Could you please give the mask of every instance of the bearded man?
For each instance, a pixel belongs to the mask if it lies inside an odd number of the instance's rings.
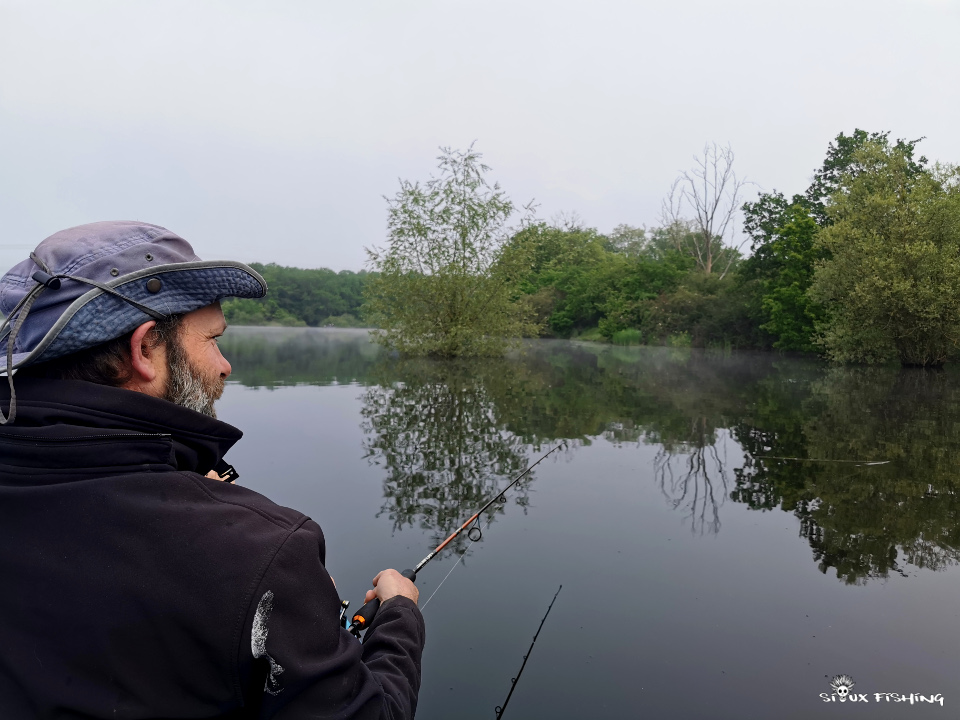
[[[340,597],[325,567],[325,542],[319,526],[307,517],[229,482],[237,473],[222,459],[241,431],[216,419],[214,406],[232,369],[216,343],[226,326],[219,302],[223,297],[263,297],[267,289],[262,277],[241,262],[199,261],[187,241],[161,227],[137,222],[102,222],[68,229],[49,237],[0,280],[0,366],[7,376],[0,398],[0,488],[0,696],[1,718],[412,718],[416,707],[424,633],[416,586],[393,569],[380,572],[366,598],[383,602],[362,644],[339,625]]]

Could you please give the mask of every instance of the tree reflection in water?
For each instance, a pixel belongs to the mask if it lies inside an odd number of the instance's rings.
[[[759,510],[777,507],[793,512],[801,521],[801,534],[809,542],[822,573],[832,568],[845,583],[861,584],[870,578],[886,577],[892,572],[907,575],[905,565],[936,570],[960,562],[960,500],[957,476],[960,447],[960,388],[956,373],[931,371],[865,368],[829,369],[807,385],[797,412],[784,414],[766,425],[775,431],[741,426],[738,438],[749,453],[745,466],[739,470],[733,498]],[[887,461],[883,464],[867,465],[869,461]]]
[[[655,447],[654,478],[669,503],[699,535],[721,531],[721,508],[726,498],[760,511],[785,511],[794,515],[820,569],[852,584],[920,568],[938,570],[960,562],[960,374],[955,370],[933,371],[862,368],[828,369],[816,362],[773,355],[645,348],[629,349],[560,342],[531,342],[523,355],[494,361],[401,361],[379,354],[359,335],[338,341],[306,331],[300,339],[248,342],[233,337],[234,380],[253,386],[269,386],[277,373],[288,382],[327,384],[348,379],[362,383],[366,458],[385,467],[383,512],[399,528],[413,524],[432,530],[438,542],[525,467],[530,458],[555,441],[565,440],[574,454],[578,446],[604,440],[615,446],[643,443]],[[512,502],[526,510],[531,478],[522,483]],[[882,465],[864,465],[865,461],[889,461]]]
[[[468,517],[528,466],[527,442],[506,429],[488,385],[496,374],[497,382],[510,384],[512,364],[502,361],[454,361],[411,360],[382,362],[375,372],[378,382],[368,387],[362,395],[366,459],[385,468],[383,505],[379,514],[388,514],[395,529],[415,525],[433,531],[434,543],[438,544]],[[526,510],[532,473],[511,490],[512,502]],[[467,544],[466,535],[461,535],[445,552],[463,553]],[[486,523],[505,510],[503,504],[496,504],[487,512]]]
[[[229,382],[237,382],[250,387],[273,389],[277,387],[301,384],[324,385],[368,382],[371,369],[381,354],[380,348],[370,343],[367,331],[356,329],[336,329],[271,327],[259,328],[231,327],[220,341],[221,349],[230,362],[233,370]]]
[[[732,482],[728,449],[732,434],[722,426],[727,422],[728,411],[719,406],[711,390],[718,390],[729,382],[728,372],[732,369],[729,356],[715,353],[706,355],[688,350],[644,348],[643,352],[652,363],[638,361],[643,355],[622,350],[610,354],[603,363],[604,368],[625,381],[618,394],[631,395],[640,400],[634,408],[632,419],[613,423],[603,435],[617,445],[630,441],[658,446],[653,462],[655,481],[669,506],[680,513],[693,534],[715,534],[721,529],[720,508],[727,498]],[[749,362],[740,366],[739,371],[754,372]]]
[[[654,470],[660,490],[674,510],[682,509],[686,511],[684,519],[689,522],[692,533],[718,533],[721,526],[719,510],[727,495],[728,485],[726,462],[721,457],[715,444],[691,447],[684,456],[663,446],[659,449],[654,460]]]

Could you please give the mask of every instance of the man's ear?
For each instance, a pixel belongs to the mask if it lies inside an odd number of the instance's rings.
[[[130,384],[141,390],[154,384],[160,372],[160,363],[163,358],[163,354],[159,347],[151,344],[152,337],[151,332],[156,324],[154,320],[141,325],[133,332],[130,343],[131,368],[133,372]]]

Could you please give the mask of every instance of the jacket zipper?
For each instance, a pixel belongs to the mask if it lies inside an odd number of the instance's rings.
[[[168,433],[117,433],[115,434],[89,435],[57,438],[41,437],[28,437],[17,435],[8,435],[0,434],[0,442],[5,441],[18,441],[32,443],[40,442],[65,443],[76,441],[104,441],[134,439],[141,438],[168,439],[173,436]]]

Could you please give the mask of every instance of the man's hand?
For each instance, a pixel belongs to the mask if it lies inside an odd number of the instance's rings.
[[[395,596],[407,597],[417,603],[419,596],[419,591],[415,584],[394,569],[387,569],[379,573],[372,581],[374,589],[368,590],[364,599],[364,603],[368,602],[376,597],[380,599],[381,603]]]

